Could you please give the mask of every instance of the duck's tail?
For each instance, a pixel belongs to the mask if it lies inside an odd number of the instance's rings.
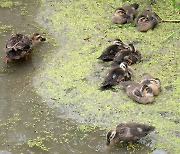
[[[139,7],[139,4],[135,3],[134,3],[130,5],[136,9],[140,8]]]
[[[150,132],[154,131],[155,129],[155,127],[153,126],[146,126],[145,129],[145,131]]]

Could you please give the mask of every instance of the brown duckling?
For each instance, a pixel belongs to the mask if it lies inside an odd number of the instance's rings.
[[[114,58],[111,65],[113,66],[117,66],[118,65],[122,62],[123,62],[123,61],[128,63],[128,65],[131,65],[137,62],[140,62],[141,58],[141,55],[139,51],[134,48],[133,44],[129,44],[130,48],[122,50],[122,51],[117,53]]]
[[[27,58],[27,57],[30,53],[33,46],[34,46],[38,43],[47,40],[40,35],[41,34],[36,33],[31,37],[21,34],[16,34],[11,36],[11,37],[6,44],[6,63],[8,63],[10,59],[11,60],[16,60],[22,58],[28,59]]]
[[[119,39],[115,39],[114,42],[114,44],[106,48],[103,52],[100,57],[97,58],[104,61],[112,61],[116,53],[122,50],[123,49],[128,49],[129,47],[130,46],[124,43]]]
[[[112,22],[116,24],[122,24],[134,22],[133,21],[136,15],[136,10],[138,9],[139,5],[136,3],[132,3],[134,4],[124,6],[120,8],[118,8],[116,9],[113,17],[112,18]]]
[[[133,100],[141,104],[145,104],[150,103],[154,101],[154,96],[152,88],[145,84],[143,86],[143,84],[132,81],[128,81],[126,82],[122,82],[121,84],[125,90],[127,95]]]
[[[122,62],[120,65],[115,67],[111,69],[107,75],[106,75],[103,84],[102,82],[102,87],[100,88],[105,88],[117,85],[122,81],[126,81],[131,80],[131,79],[133,75],[132,76],[132,71],[128,66],[126,62]]]
[[[155,96],[159,95],[159,94],[161,91],[161,84],[160,79],[156,78],[155,78],[149,74],[148,73],[144,73],[141,78],[141,84],[145,85],[143,84],[145,84],[152,88],[153,92]]]
[[[138,31],[145,32],[149,30],[149,29],[153,29],[158,23],[160,19],[156,13],[154,13],[147,9],[148,10],[143,11],[137,18],[136,20],[136,24]]]
[[[109,130],[107,133],[106,137],[106,141],[105,148],[109,148],[107,147],[112,146],[122,141],[123,142],[133,142],[138,140],[143,137],[144,137],[150,133],[151,132],[155,130],[155,127],[153,126],[132,122],[123,122],[125,123],[120,123],[116,128],[115,130]]]

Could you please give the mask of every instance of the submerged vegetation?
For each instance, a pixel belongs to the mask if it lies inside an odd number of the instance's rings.
[[[136,28],[133,24],[123,25],[113,25],[111,22],[111,17],[116,7],[134,2],[129,0],[124,3],[118,0],[100,1],[95,0],[89,1],[85,0],[75,1],[65,1],[67,0],[58,1],[42,0],[42,7],[38,16],[40,22],[56,39],[60,46],[50,55],[44,58],[42,64],[39,69],[39,73],[34,78],[34,84],[36,92],[42,96],[46,100],[50,102],[53,107],[58,107],[68,117],[83,123],[92,123],[97,125],[102,128],[109,128],[116,125],[122,121],[133,121],[146,123],[150,123],[156,127],[156,133],[148,137],[153,141],[151,144],[152,148],[166,149],[175,153],[179,151],[178,143],[180,139],[176,132],[180,126],[179,111],[178,106],[180,89],[178,76],[180,71],[179,60],[179,32],[180,24],[176,23],[160,23],[156,28],[145,33],[138,32]],[[102,52],[115,38],[120,38],[122,41],[135,43],[135,47],[142,53],[142,62],[131,67],[135,70],[136,81],[144,72],[149,73],[159,78],[162,82],[162,93],[155,100],[154,104],[144,105],[138,104],[129,99],[121,89],[117,86],[114,90],[100,91],[99,88],[107,71],[110,67],[110,63],[103,63],[96,59]],[[152,6],[152,10],[158,14],[163,19],[180,19],[178,14],[174,9],[174,4],[170,1],[163,0],[157,2]],[[148,6],[143,0],[139,0],[139,6],[138,13]],[[89,127],[84,127],[87,131]]]

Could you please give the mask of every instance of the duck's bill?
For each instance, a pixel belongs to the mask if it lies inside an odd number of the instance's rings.
[[[43,41],[46,41],[46,38],[42,38],[39,40]]]
[[[106,149],[110,149],[110,146],[109,145],[105,145],[104,148]]]

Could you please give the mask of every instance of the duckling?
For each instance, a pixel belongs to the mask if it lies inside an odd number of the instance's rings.
[[[128,63],[128,65],[131,65],[137,62],[140,62],[141,58],[141,55],[139,51],[134,48],[133,44],[129,44],[130,48],[122,50],[122,51],[117,53],[114,58],[111,65],[113,66],[117,66],[118,65],[122,62],[124,61]]]
[[[152,29],[157,25],[160,20],[160,19],[157,14],[152,12],[148,9],[144,11],[137,17],[136,22],[136,24],[138,31],[145,32],[146,32],[150,29]]]
[[[154,101],[154,96],[152,88],[145,84],[138,83],[133,81],[128,81],[126,82],[122,82],[121,85],[125,89],[126,93],[128,96],[129,97],[133,100],[141,104],[145,104],[150,103]]]
[[[123,142],[131,142],[136,141],[143,137],[144,137],[150,133],[151,132],[155,130],[155,127],[153,126],[148,125],[139,123],[131,122],[123,122],[125,123],[120,123],[116,128],[115,130],[109,130],[106,135],[106,141],[105,148],[109,148],[107,147],[112,146],[122,141]]]
[[[117,85],[122,81],[126,81],[131,80],[132,76],[133,76],[132,71],[128,66],[126,62],[122,62],[120,65],[115,67],[111,69],[107,75],[106,75],[103,84],[102,82],[102,87],[100,88],[105,88]]]
[[[129,47],[130,46],[124,43],[119,39],[115,39],[114,42],[114,44],[106,48],[103,52],[100,57],[97,58],[104,61],[112,61],[116,53],[122,50],[123,49],[128,49]]]
[[[155,96],[159,95],[159,94],[161,91],[161,83],[160,79],[156,78],[155,78],[149,74],[148,73],[144,73],[141,78],[141,84],[145,85],[144,84],[148,85],[148,87],[151,87]]]
[[[34,47],[37,43],[47,40],[41,36],[39,35],[41,34],[36,33],[31,37],[21,34],[16,34],[11,36],[11,37],[6,44],[5,49],[6,47],[6,63],[8,63],[10,59],[11,60],[16,60],[21,58],[25,58],[27,61],[27,57],[30,53],[33,46]]]
[[[120,8],[118,8],[116,9],[113,17],[112,18],[112,22],[116,24],[122,24],[134,22],[133,21],[136,15],[136,10],[138,9],[139,5],[136,3],[132,3],[134,4],[124,6]]]

